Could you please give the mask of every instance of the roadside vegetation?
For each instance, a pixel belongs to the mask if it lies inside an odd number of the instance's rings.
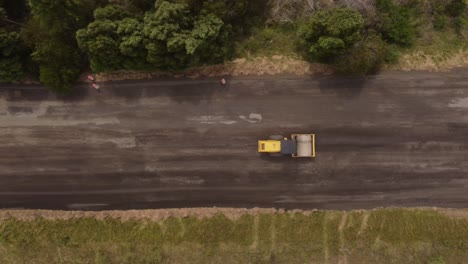
[[[365,0],[361,1],[287,0],[261,0],[257,1],[241,0],[79,0],[75,1],[27,0],[14,1],[0,0],[0,81],[15,81],[28,77],[38,80],[55,91],[65,93],[70,91],[82,71],[89,70],[95,73],[111,72],[117,70],[150,71],[158,70],[173,72],[197,66],[217,64],[237,58],[248,58],[279,55],[293,57],[332,65],[340,72],[348,74],[364,74],[375,73],[385,64],[397,63],[402,55],[422,51],[425,56],[439,56],[441,60],[459,52],[468,50],[468,16],[465,0]]]
[[[235,263],[429,263],[433,264],[452,263],[463,263],[468,257],[468,220],[464,218],[453,218],[433,210],[379,209],[380,210],[343,212],[337,211],[318,211],[305,213],[243,214],[230,219],[222,215],[206,218],[184,217],[172,217],[157,221],[145,220],[121,220],[108,217],[103,220],[92,218],[78,218],[67,220],[47,220],[39,217],[34,220],[3,219],[0,223],[0,263],[29,263],[32,259],[36,263]]]

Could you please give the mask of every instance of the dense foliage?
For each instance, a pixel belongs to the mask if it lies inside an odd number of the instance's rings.
[[[339,57],[336,63],[338,71],[342,73],[353,74],[359,74],[376,73],[384,62],[387,56],[388,52],[386,44],[379,35],[372,34],[363,38],[359,41],[345,54]]]
[[[1,28],[0,33],[0,55],[1,53],[0,62],[0,80],[12,81],[21,78],[24,74],[24,67],[22,63],[22,44],[18,33],[13,31],[7,31]]]
[[[26,7],[24,2],[20,1],[0,1],[0,56],[0,80],[13,81],[21,78],[25,75],[27,68],[28,56],[30,52],[21,40],[19,31],[26,14]]]
[[[305,23],[299,30],[299,37],[301,44],[305,49],[306,53],[311,56],[311,58],[323,61],[329,61],[346,52],[358,41],[362,38],[361,34],[364,26],[364,20],[359,12],[348,8],[340,8],[338,9],[332,9],[318,12],[312,16],[310,20]]]
[[[338,71],[342,73],[353,74],[360,74],[375,73],[384,61],[387,55],[387,49],[385,41],[381,38],[380,34],[374,32],[370,33],[365,30],[365,23],[364,19],[360,13],[354,10],[347,8],[339,8],[316,12],[310,20],[303,24],[298,33],[300,46],[305,52],[306,56],[313,60],[332,63],[336,65]]]
[[[267,49],[279,45],[291,47],[295,41],[306,59],[334,64],[341,73],[372,73],[379,69],[381,62],[395,62],[398,58],[398,47],[411,47],[421,32],[421,25],[430,25],[436,30],[453,30],[463,37],[467,37],[468,18],[465,0],[430,0],[418,1],[376,0],[370,12],[363,9],[335,8],[326,8],[301,17],[276,31],[269,28],[271,21],[266,20],[270,9],[267,0],[64,0],[0,0],[0,81],[13,81],[28,77],[36,78],[55,91],[65,93],[69,91],[82,71],[90,68],[96,73],[123,69],[132,70],[178,70],[193,66],[223,62],[237,56],[243,56],[250,51],[245,45],[255,45],[257,50]],[[287,37],[277,37],[277,33]]]
[[[193,65],[221,62],[231,56],[233,39],[244,32],[233,30],[233,22],[240,29],[247,28],[252,21],[246,17],[251,9],[255,9],[257,5],[245,0],[241,1],[227,0],[208,1],[194,0],[178,1],[156,0],[153,7],[146,11],[136,8],[129,8],[137,11],[129,11],[128,6],[116,3],[94,10],[94,21],[85,28],[78,31],[76,35],[80,48],[89,55],[92,71],[99,72],[120,69],[130,69],[134,70],[149,69],[178,70]],[[241,18],[245,18],[242,22]]]
[[[93,10],[98,6],[99,1],[91,0],[81,0],[77,1],[71,0],[58,1],[54,0],[29,0],[32,17],[28,26],[34,27],[34,31],[30,35],[35,40],[28,42],[33,50],[32,57],[39,67],[39,78],[42,83],[58,92],[64,93],[70,90],[73,84],[79,76],[84,61],[82,55],[75,38],[75,32],[80,28],[85,26],[90,22]]]
[[[225,57],[221,49],[225,36],[221,30],[225,24],[219,17],[205,9],[200,10],[196,15],[192,13],[187,4],[173,3],[166,1],[158,0],[155,5],[155,9],[145,13],[143,17],[135,16],[126,12],[122,6],[111,5],[95,10],[95,21],[88,25],[88,28],[77,31],[77,37],[80,48],[89,54],[93,71],[98,72],[119,69],[143,69],[147,68],[170,69],[179,69],[194,63],[221,60]]]
[[[412,18],[413,16],[412,11],[414,10],[409,7],[398,5],[392,0],[377,0],[376,4],[380,19],[380,23],[378,26],[385,40],[386,40],[390,43],[393,43],[406,46],[410,46],[414,43],[416,36],[416,28],[414,24]]]
[[[438,1],[406,1],[404,5],[394,0],[375,0],[375,12],[359,12],[354,9],[344,8],[334,8],[316,12],[307,21],[303,22],[298,33],[299,47],[308,59],[315,61],[317,60],[334,64],[339,72],[357,74],[375,73],[384,62],[393,63],[398,60],[398,54],[395,47],[401,47],[405,48],[413,46],[420,33],[417,29],[431,21],[435,30],[446,30],[448,25],[452,25],[455,30],[461,35],[466,34],[466,3],[462,0],[451,0],[446,2]]]

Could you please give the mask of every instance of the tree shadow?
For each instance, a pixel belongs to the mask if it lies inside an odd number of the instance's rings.
[[[110,89],[113,96],[125,98],[128,101],[136,101],[143,97],[150,98],[166,96],[176,103],[188,103],[196,105],[200,104],[203,101],[209,101],[217,91],[221,91],[223,88],[218,79],[200,79],[196,80],[180,79],[175,79],[167,80],[159,79],[157,80],[133,81],[128,81],[110,84],[106,89]],[[134,87],[128,87],[130,83]],[[166,85],[162,84],[166,81]]]
[[[90,89],[93,89],[83,86],[76,86],[78,87],[74,87],[69,93],[65,94],[57,94],[57,99],[67,102],[76,102],[85,100],[89,95],[90,93]]]
[[[347,98],[353,98],[357,97],[361,94],[368,81],[376,77],[374,76],[359,76],[339,75],[335,75],[331,77],[323,77],[318,80],[319,86],[320,91],[325,94],[338,95],[336,96]]]
[[[17,87],[19,88],[6,89],[6,99],[9,101],[42,101],[48,99],[52,96],[51,92],[45,89],[25,89],[19,86]]]

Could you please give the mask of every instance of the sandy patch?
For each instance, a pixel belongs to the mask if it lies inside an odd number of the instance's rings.
[[[440,208],[435,211],[437,211],[449,217],[453,218],[464,219],[468,219],[468,210],[460,209],[450,209]]]
[[[100,219],[105,219],[110,218],[115,219],[119,219],[123,221],[134,220],[145,220],[157,221],[166,219],[172,217],[195,217],[199,219],[212,217],[219,214],[226,216],[227,218],[235,220],[244,215],[273,214],[280,214],[286,212],[282,209],[262,208],[245,209],[229,208],[192,208],[170,209],[133,210],[121,211],[66,211],[44,210],[0,210],[0,221],[4,221],[10,219],[15,219],[25,221],[31,221],[39,218],[43,218],[47,220],[67,220],[86,217]]]
[[[5,209],[0,211],[0,222],[11,219],[15,219],[23,221],[32,221],[36,219],[41,218],[48,220],[67,220],[81,218],[95,218],[100,220],[109,219],[119,219],[123,221],[136,220],[160,221],[172,217],[194,217],[198,219],[209,218],[218,215],[223,215],[230,219],[235,220],[244,215],[250,215],[255,216],[261,214],[293,214],[297,213],[309,215],[319,210],[303,210],[297,209],[293,210],[289,210],[270,208],[254,208],[250,209],[242,208],[224,208],[210,207],[208,208],[186,208],[164,209],[130,210],[82,211],[39,210]],[[432,210],[454,218],[468,219],[468,210],[464,209],[437,208],[433,207],[421,207],[419,208],[403,208],[409,211],[426,210]],[[358,233],[359,235],[366,229],[370,214],[374,211],[386,208],[376,208],[371,210],[333,211],[323,211],[332,213],[341,212],[345,213],[342,217],[340,226],[344,227],[346,223],[346,213],[350,212],[364,212],[363,222]],[[395,207],[390,207],[386,209],[398,209]]]

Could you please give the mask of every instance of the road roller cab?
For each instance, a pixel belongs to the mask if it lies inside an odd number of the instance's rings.
[[[287,138],[280,135],[273,135],[267,140],[258,140],[258,152],[263,153],[268,153],[272,156],[290,155],[293,157],[315,157],[315,134],[292,134],[290,139]]]
[[[281,141],[277,140],[260,140],[258,144],[258,150],[259,152],[268,153],[277,153],[281,152]]]

